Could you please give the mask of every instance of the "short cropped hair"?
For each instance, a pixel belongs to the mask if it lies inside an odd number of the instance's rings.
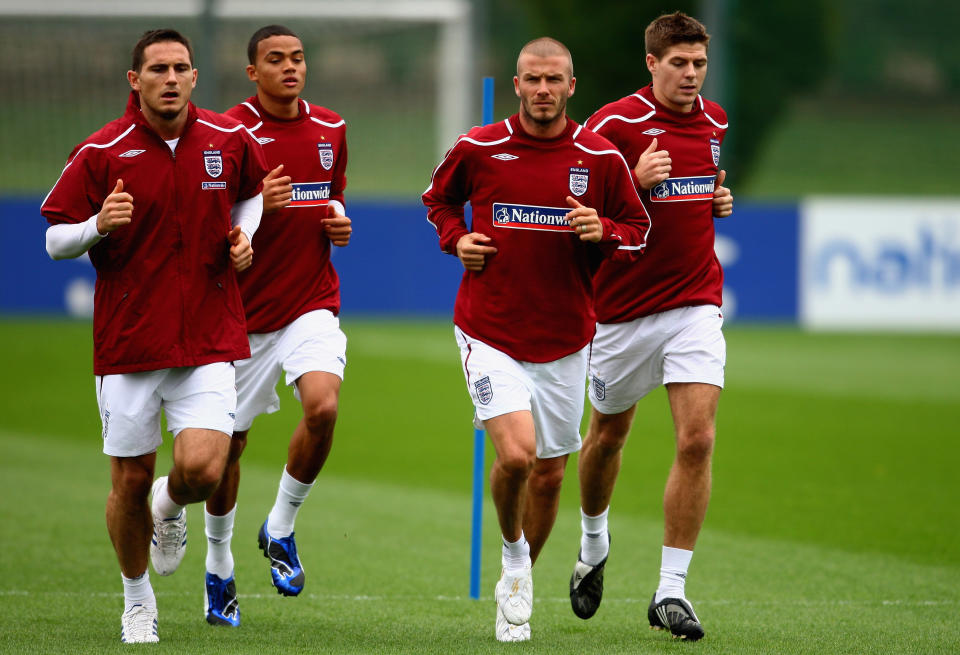
[[[189,39],[176,30],[170,29],[158,29],[145,32],[134,46],[132,53],[132,61],[131,70],[139,73],[142,68],[144,61],[144,50],[150,45],[162,42],[176,42],[185,46],[187,50],[191,66],[193,66],[193,51]]]
[[[259,42],[273,36],[291,36],[299,39],[299,36],[287,27],[282,25],[275,24],[262,27],[255,32],[249,40],[247,49],[248,59],[250,64],[255,64]]]
[[[570,66],[570,76],[573,77],[573,67],[572,56],[568,48],[561,42],[550,37],[540,37],[530,41],[523,46],[518,56],[518,76],[519,74],[519,57],[526,53],[540,57],[563,56],[568,59]]]
[[[702,23],[682,12],[676,12],[671,14],[661,15],[649,24],[645,31],[645,46],[647,54],[651,54],[660,60],[669,48],[680,43],[702,43],[706,49],[709,45],[710,37]]]

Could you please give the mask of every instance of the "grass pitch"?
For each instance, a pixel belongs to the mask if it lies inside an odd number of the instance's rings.
[[[582,622],[568,609],[567,582],[578,545],[579,523],[574,457],[570,463],[557,526],[536,567],[533,639],[529,644],[499,645],[493,640],[493,588],[499,568],[498,530],[488,495],[485,505],[482,599],[467,598],[472,444],[471,412],[449,323],[347,321],[349,360],[333,454],[298,519],[297,537],[308,580],[302,597],[280,598],[270,585],[267,564],[255,546],[255,533],[272,503],[298,406],[285,389],[280,413],[257,419],[246,451],[233,547],[243,624],[239,629],[212,628],[203,621],[203,525],[200,507],[189,509],[190,541],[183,564],[172,577],[151,576],[160,607],[160,643],[152,653],[480,653],[510,650],[549,653],[657,653],[691,649],[704,653],[954,653],[960,640],[960,485],[955,470],[960,457],[960,338],[953,336],[810,335],[789,328],[729,327],[727,381],[719,412],[713,498],[686,587],[708,634],[699,644],[683,644],[647,629],[645,611],[658,577],[662,486],[673,454],[666,395],[660,390],[641,404],[611,510],[614,538],[603,605],[595,618]],[[108,460],[102,454],[91,370],[90,327],[84,323],[10,319],[0,322],[0,398],[0,652],[130,652],[119,643],[120,578],[102,517],[108,485]],[[158,459],[158,471],[170,464],[169,436]]]

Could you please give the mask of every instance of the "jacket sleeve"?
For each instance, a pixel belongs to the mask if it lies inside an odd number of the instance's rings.
[[[242,149],[243,153],[236,201],[244,201],[262,192],[262,180],[270,170],[268,166],[261,146],[247,129],[240,129],[238,133],[243,142]]]
[[[345,174],[348,158],[348,149],[346,135],[346,125],[344,122],[341,145],[334,164],[334,169],[331,181],[331,189],[330,200],[338,201],[341,205],[345,205],[344,194],[347,183],[346,174]]]
[[[100,212],[104,200],[113,187],[109,182],[96,174],[95,164],[89,155],[89,149],[84,149],[78,146],[72,153],[59,178],[43,202],[40,209],[41,213],[51,225],[63,223],[81,223]]]
[[[635,259],[644,251],[651,226],[651,221],[633,183],[633,176],[622,157],[612,157],[608,172],[608,183],[604,185],[603,212],[599,214],[603,227],[603,236],[598,245],[605,256],[614,261],[629,261]]]
[[[428,220],[436,229],[441,250],[446,253],[456,255],[456,246],[461,237],[469,233],[465,222],[464,205],[470,197],[469,177],[464,156],[466,150],[462,141],[458,141],[435,169],[432,178],[431,184],[422,196],[422,201],[428,209]]]

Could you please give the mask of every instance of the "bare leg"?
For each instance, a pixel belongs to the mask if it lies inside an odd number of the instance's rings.
[[[579,456],[578,469],[580,484],[581,510],[589,516],[597,516],[604,512],[609,506],[621,464],[622,448],[626,443],[636,408],[635,405],[622,413],[610,415],[600,413],[596,409],[592,409],[588,432]]]
[[[226,468],[220,484],[214,492],[206,501],[206,511],[210,514],[216,516],[225,516],[236,506],[240,477],[240,469],[239,460],[246,445],[249,430],[239,432],[234,432],[231,439]]]
[[[297,383],[303,407],[303,417],[295,429],[289,445],[286,469],[291,476],[302,483],[309,484],[314,481],[322,468],[331,450],[334,430],[338,412],[339,393],[341,381],[338,376],[325,372],[309,372],[298,378]]]
[[[563,455],[558,457],[545,459],[537,459],[528,481],[527,493],[523,519],[523,531],[530,546],[530,556],[534,564],[554,525],[558,510],[560,492],[568,456]]]
[[[676,432],[676,456],[667,480],[664,497],[665,530],[663,545],[686,550],[693,550],[705,516],[711,489],[711,465],[715,436],[715,420],[721,389],[714,385],[698,383],[672,383],[667,385],[668,396]]]
[[[492,498],[497,511],[501,532],[505,539],[514,542],[520,539],[523,526],[523,513],[526,502],[528,481],[536,461],[536,446],[535,429],[531,411],[518,411],[495,417],[484,422],[496,452],[496,458],[493,464],[490,477]]]
[[[172,501],[180,505],[185,505],[206,500],[216,489],[223,477],[232,441],[227,434],[216,430],[189,428],[181,431],[175,439],[173,453],[174,464],[169,473],[167,490]]]
[[[150,453],[136,457],[111,457],[111,478],[112,486],[106,505],[106,523],[123,575],[129,578],[135,578],[146,572],[153,521],[147,500],[153,479],[156,454]]]

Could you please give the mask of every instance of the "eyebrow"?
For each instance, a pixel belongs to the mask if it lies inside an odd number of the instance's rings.
[[[276,55],[283,56],[287,54],[286,52],[277,50],[268,51],[265,56],[269,56]],[[301,49],[299,49],[289,53],[291,55],[304,54],[304,51]]]

